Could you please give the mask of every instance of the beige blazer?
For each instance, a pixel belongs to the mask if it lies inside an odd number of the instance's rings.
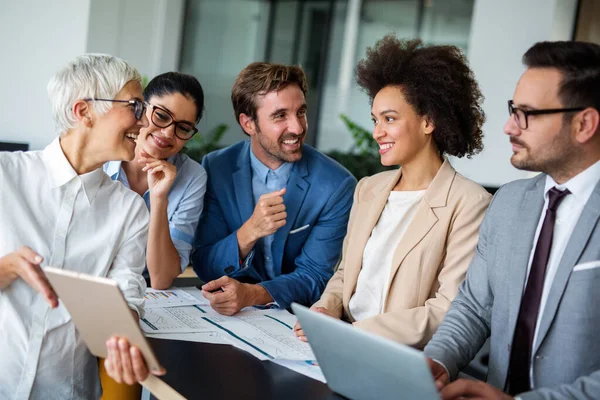
[[[341,260],[337,271],[331,279],[316,306],[324,307],[338,317],[348,320],[358,327],[393,340],[419,348],[424,347],[439,325],[458,291],[458,286],[462,282],[478,241],[478,230],[491,197],[483,187],[457,173],[446,159],[426,191],[407,230],[394,251],[391,273],[383,313],[361,321],[355,321],[349,313],[349,302],[355,291],[366,244],[387,202],[390,193],[401,177],[402,170],[387,171],[361,179],[356,188]]]

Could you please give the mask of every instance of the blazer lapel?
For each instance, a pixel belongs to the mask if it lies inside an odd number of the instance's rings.
[[[233,174],[234,190],[241,223],[242,224],[246,222],[252,215],[254,208],[254,202],[252,190],[252,177],[249,152],[249,141],[243,148],[238,157],[237,164],[237,170]]]
[[[286,207],[287,216],[285,225],[276,231],[272,245],[273,266],[277,267],[281,268],[284,249],[287,237],[290,231],[296,222],[296,219],[310,187],[310,183],[305,178],[309,173],[307,163],[304,157],[294,164],[289,180],[286,187],[287,189],[284,198],[284,203]],[[274,271],[277,275],[283,271]]]
[[[351,297],[355,291],[358,278],[361,269],[364,250],[367,242],[384,209],[391,191],[398,182],[402,173],[400,168],[392,179],[388,182],[375,186],[365,193],[360,200],[358,212],[357,211],[353,227],[354,231],[351,240],[348,244],[347,254],[345,257],[345,266],[344,279],[346,283],[344,287],[343,300],[347,308]]]
[[[411,221],[395,250],[392,260],[391,270],[385,293],[389,293],[390,288],[395,276],[399,269],[401,264],[408,254],[429,232],[438,221],[438,219],[433,209],[446,206],[449,192],[456,174],[457,173],[446,158],[438,172],[430,184]]]
[[[542,211],[544,203],[544,189],[545,175],[541,175],[524,194],[517,220],[519,222],[514,224],[512,229],[513,245],[511,249],[507,249],[511,255],[506,259],[509,260],[507,266],[508,270],[507,277],[509,311],[508,322],[508,332],[513,332],[518,314],[525,283],[531,251],[534,245],[535,234]]]
[[[556,313],[559,304],[571,273],[572,269],[579,259],[588,242],[593,230],[597,225],[600,214],[600,182],[591,195],[578,220],[560,262],[555,276],[552,283],[540,323],[537,340],[534,344],[533,355],[537,351],[548,331]]]

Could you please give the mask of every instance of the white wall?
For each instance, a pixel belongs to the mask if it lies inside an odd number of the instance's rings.
[[[0,86],[3,90],[0,108],[0,141],[28,142],[31,149],[42,149],[56,136],[52,120],[46,89],[50,77],[63,65],[71,59],[85,51],[90,2],[89,0],[22,0],[16,1],[0,0],[0,47],[1,51],[0,72]]]
[[[141,73],[151,79],[160,73],[177,70],[179,66],[181,36],[183,27],[184,7],[184,0],[91,0],[89,26],[86,51],[91,52],[108,53],[125,59],[139,69]]]
[[[531,173],[515,169],[510,163],[511,149],[508,138],[503,132],[503,127],[508,118],[507,101],[512,98],[517,81],[525,69],[521,62],[521,58],[525,51],[536,42],[547,40],[570,40],[571,36],[577,0],[505,0],[501,1],[479,0],[475,4],[471,30],[468,55],[469,61],[485,97],[484,108],[487,115],[487,121],[484,126],[484,151],[471,159],[453,159],[452,163],[462,174],[484,185],[498,186],[515,179],[531,176]]]

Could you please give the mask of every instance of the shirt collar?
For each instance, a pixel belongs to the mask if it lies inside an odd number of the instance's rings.
[[[544,193],[546,197],[551,188],[556,187],[560,190],[568,189],[574,196],[576,198],[584,203],[586,203],[600,179],[600,161],[597,162],[564,183],[559,185],[548,174],[546,178],[545,189]]]
[[[254,154],[250,147],[250,162],[252,169],[254,175],[259,177],[261,182],[266,183],[268,171],[269,173],[270,169],[261,162]],[[287,182],[292,168],[294,164],[289,162],[285,162],[279,167],[273,171],[281,178],[283,182]]]
[[[51,188],[57,188],[66,185],[74,179],[79,179],[83,187],[89,205],[91,205],[104,178],[106,176],[101,168],[82,175],[78,175],[69,162],[64,153],[60,145],[60,138],[56,137],[43,151],[43,158],[49,178]]]

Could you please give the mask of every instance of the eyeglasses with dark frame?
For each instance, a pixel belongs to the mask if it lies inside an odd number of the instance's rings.
[[[146,108],[146,104],[141,100],[137,99],[127,100],[103,99],[97,98],[85,98],[84,101],[99,101],[114,102],[127,103],[133,106],[133,110],[134,116],[137,121],[141,119],[144,113]]]
[[[508,107],[509,117],[515,114],[516,121],[520,128],[524,130],[528,128],[528,116],[533,115],[540,115],[562,113],[583,111],[585,107],[564,108],[556,109],[548,109],[526,110],[520,108],[515,106],[512,100],[508,100]]]
[[[171,112],[164,108],[159,106],[148,103],[145,103],[147,107],[152,109],[151,120],[153,124],[160,128],[166,128],[174,124],[175,124],[174,134],[181,140],[189,140],[199,131],[192,123],[185,121],[176,121]]]

